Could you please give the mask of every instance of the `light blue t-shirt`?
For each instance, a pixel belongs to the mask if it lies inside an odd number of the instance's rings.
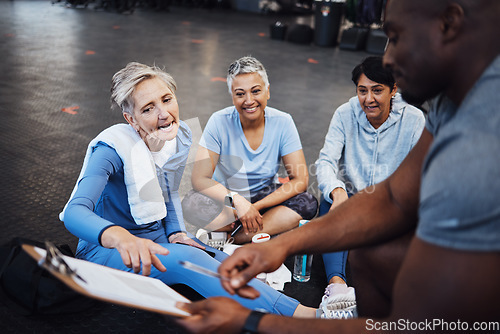
[[[500,251],[500,150],[500,96],[499,92],[500,82],[500,56],[498,56],[469,92],[459,106],[454,105],[450,100],[441,95],[434,101],[428,116],[427,128],[434,137],[433,142],[426,157],[423,167],[420,195],[419,222],[416,235],[423,240],[440,246],[473,251]]]
[[[231,106],[214,113],[208,121],[199,144],[219,155],[219,161],[214,172],[213,178],[231,190],[237,192],[246,197],[252,196],[260,190],[274,182],[280,165],[281,158],[302,148],[299,135],[292,118],[289,114],[267,106],[265,112],[265,129],[262,143],[255,151],[251,148],[243,132],[239,114],[235,107]]]

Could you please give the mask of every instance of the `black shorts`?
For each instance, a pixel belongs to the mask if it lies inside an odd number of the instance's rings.
[[[188,222],[199,227],[207,225],[215,219],[223,210],[223,204],[216,201],[194,190],[190,190],[187,195],[182,199],[182,204],[184,219]],[[285,206],[291,209],[300,215],[304,219],[311,219],[315,217],[318,209],[318,201],[313,195],[307,192],[303,192],[277,205]],[[283,184],[273,184],[264,188],[250,198],[250,202],[254,203],[262,199],[279,188]],[[272,207],[261,210],[260,213],[263,214]]]

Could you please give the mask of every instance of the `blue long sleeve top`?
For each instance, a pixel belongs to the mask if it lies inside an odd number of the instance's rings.
[[[425,118],[422,111],[406,103],[398,93],[393,100],[392,109],[387,120],[380,127],[376,129],[371,125],[362,109],[357,96],[353,97],[334,112],[324,144],[316,164],[318,186],[325,200],[332,204],[330,193],[337,187],[343,188],[351,196],[360,190],[382,181],[394,172],[419,139],[425,125]]]
[[[124,173],[123,162],[115,150],[104,142],[99,142],[93,149],[83,176],[79,182],[75,193],[66,209],[64,217],[64,224],[69,231],[82,240],[96,244],[100,244],[100,238],[104,230],[111,226],[117,225],[123,227],[133,234],[138,231],[148,228],[148,224],[140,225],[136,224],[131,214],[128,199],[127,190],[124,180]],[[179,193],[179,188],[192,140],[190,128],[181,121],[177,137],[177,146],[176,153],[168,159],[162,167],[157,167],[157,176],[164,178],[167,190],[163,194],[167,211],[167,215],[163,220],[166,236],[185,230]]]

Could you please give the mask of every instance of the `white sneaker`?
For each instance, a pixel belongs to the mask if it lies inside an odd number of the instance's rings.
[[[352,307],[347,309],[339,310],[328,310],[322,309],[323,313],[318,316],[323,319],[346,319],[357,318],[357,312],[356,305]]]
[[[351,287],[349,287],[345,284],[337,283],[332,283],[326,287],[324,296],[322,297],[322,301],[319,307],[321,309],[334,311],[341,310],[350,309],[356,306],[355,290]]]
[[[198,229],[196,236],[197,239],[209,246],[215,248],[219,250],[223,250],[225,244],[227,239],[227,232],[210,232],[206,230],[202,229]]]

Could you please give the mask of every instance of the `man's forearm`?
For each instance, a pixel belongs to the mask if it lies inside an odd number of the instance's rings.
[[[416,223],[416,217],[410,217],[397,205],[392,201],[387,182],[383,182],[367,189],[355,195],[331,212],[310,222],[304,226],[286,233],[276,239],[286,249],[289,256],[294,254],[303,253],[317,254],[322,253],[350,249],[363,245],[374,244],[409,231]]]
[[[286,233],[276,238],[275,247],[282,247],[282,252],[288,255],[303,253],[321,253],[351,249],[362,246],[373,244],[399,236],[413,229],[417,225],[420,182],[420,176],[423,162],[429,147],[432,142],[432,135],[425,129],[419,141],[394,173],[387,179],[380,183],[362,190],[334,210],[321,217],[313,220],[304,226]]]

